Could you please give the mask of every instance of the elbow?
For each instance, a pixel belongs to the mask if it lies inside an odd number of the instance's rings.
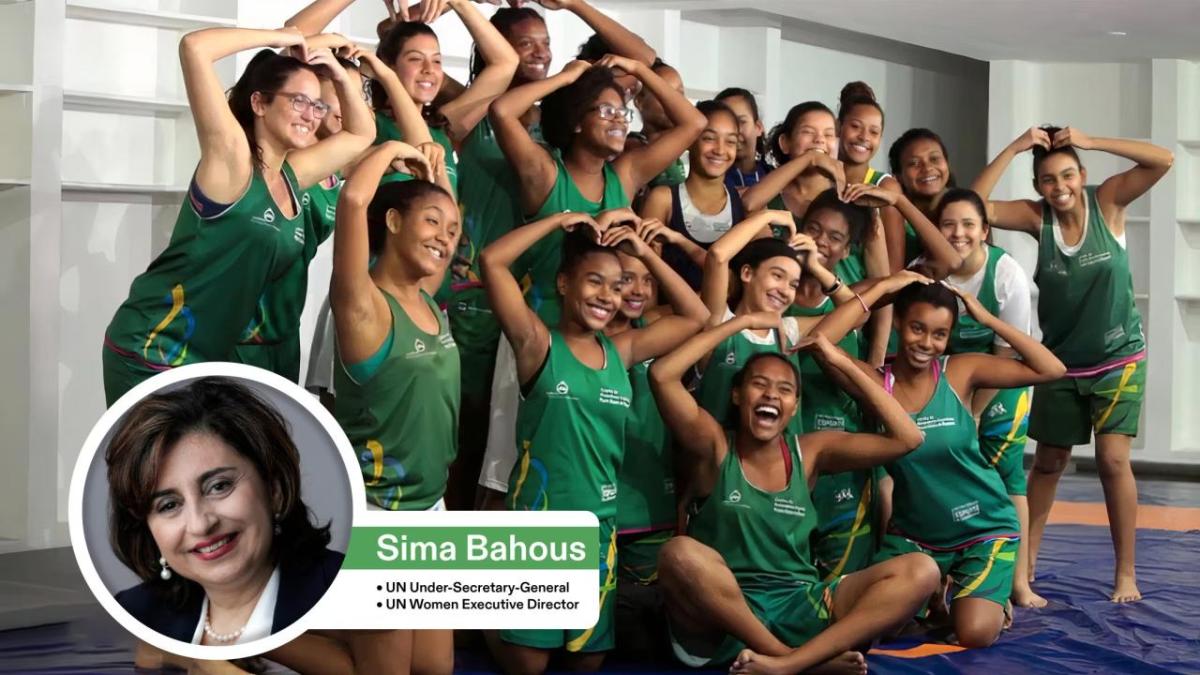
[[[1045,374],[1046,378],[1044,381],[1047,382],[1058,380],[1066,376],[1068,369],[1061,361],[1062,360],[1055,359],[1055,365]]]
[[[1163,151],[1164,155],[1161,167],[1164,173],[1170,170],[1173,166],[1175,157],[1173,152],[1164,148]]]
[[[505,95],[501,95],[492,101],[488,108],[489,119],[494,125],[499,123],[510,115],[509,107],[506,99],[509,98]]]
[[[903,444],[907,452],[911,452],[915,450],[923,444],[925,439],[924,433],[914,424],[910,423],[900,436],[898,440]]]
[[[203,42],[203,38],[200,34],[204,32],[205,28],[187,33],[181,38],[178,51],[181,62],[196,58],[199,54],[199,45]]]

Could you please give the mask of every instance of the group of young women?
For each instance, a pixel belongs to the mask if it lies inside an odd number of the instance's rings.
[[[635,35],[582,0],[538,0],[543,9],[572,12],[596,31],[575,60],[550,76],[549,36],[542,15],[530,8],[499,8],[488,22],[468,0],[442,0],[388,10],[374,54],[323,30],[353,0],[317,0],[277,30],[207,29],[185,35],[179,51],[202,154],[169,245],[135,281],[104,336],[104,385],[109,404],[155,372],[202,361],[240,361],[298,379],[300,322],[310,262],[323,239],[334,236],[329,300],[336,336],[332,407],[360,462],[370,508],[392,510],[493,508],[591,511],[600,518],[600,620],[588,630],[507,630],[485,635],[491,653],[505,672],[543,672],[552,664],[594,671],[619,643],[618,613],[662,638],[647,651],[695,665],[730,664],[735,672],[866,671],[862,648],[917,618],[949,621],[959,645],[981,648],[994,642],[1016,606],[1044,606],[1030,584],[1055,485],[1072,447],[1094,439],[1117,552],[1113,601],[1137,600],[1133,551],[1136,498],[1128,451],[1140,416],[1145,350],[1124,244],[1125,209],[1171,168],[1171,153],[1145,142],[1089,137],[1076,128],[1030,128],[967,188],[955,187],[946,146],[934,131],[910,128],[890,147],[890,174],[871,166],[883,139],[884,111],[864,82],[847,84],[836,112],[816,100],[799,104],[767,135],[752,92],[734,87],[694,106],[684,97],[681,76]],[[315,631],[266,656],[303,672],[451,672],[455,659],[451,631]],[[445,11],[458,15],[477,44],[468,83],[445,76],[432,21]],[[990,238],[991,226],[1027,232],[1038,239],[1039,341],[1032,338],[1028,277]],[[1037,201],[990,202],[989,193],[1013,157],[1032,150]],[[1109,151],[1136,166],[1090,186],[1076,149]],[[227,96],[212,67],[216,59],[261,48]],[[1039,441],[1027,499],[1023,460],[1027,429]],[[631,142],[632,103],[642,113],[643,138]]]

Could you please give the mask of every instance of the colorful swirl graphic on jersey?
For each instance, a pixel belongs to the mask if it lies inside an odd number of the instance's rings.
[[[523,445],[520,468],[516,483],[512,490],[511,505],[513,509],[518,509],[518,500],[528,478],[531,469],[537,474],[540,479],[536,494],[533,499],[523,510],[549,510],[548,497],[546,491],[548,480],[548,473],[542,461],[532,457],[531,441],[524,441]]]
[[[239,344],[260,344],[264,342],[262,332],[268,321],[268,312],[266,304],[266,292],[259,297],[256,306],[255,313],[245,328],[239,340]]]
[[[149,334],[143,346],[142,356],[147,362],[171,366],[181,365],[186,361],[188,343],[195,331],[196,323],[190,309],[185,305],[185,292],[182,284],[176,284],[163,299],[163,303],[170,306],[168,313]],[[179,340],[171,344],[171,340],[165,335],[155,343],[160,334],[178,318],[182,318],[185,322],[183,333]],[[157,360],[151,356],[152,343],[157,353]]]
[[[366,449],[360,453],[359,460],[369,501],[387,510],[398,510],[402,501],[403,491],[402,483],[408,475],[407,471],[400,461],[385,454],[384,448],[378,440],[372,439],[365,443]]]
[[[615,591],[617,586],[616,579],[616,531],[614,527],[607,545],[607,552],[601,549],[602,562],[599,572],[604,578],[599,591],[599,606],[603,608],[609,594]],[[595,630],[595,625],[572,640],[566,642],[565,647],[568,652],[578,652],[583,649],[591,638]]]

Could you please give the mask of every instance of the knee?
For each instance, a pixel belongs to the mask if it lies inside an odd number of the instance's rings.
[[[936,562],[929,556],[923,553],[910,553],[900,557],[904,564],[901,573],[915,594],[921,597],[928,597],[940,588],[942,575]]]
[[[658,574],[659,582],[668,593],[672,593],[689,579],[694,578],[699,574],[703,565],[702,561],[703,545],[693,538],[686,536],[676,536],[667,541],[660,550],[658,558]]]
[[[1048,448],[1043,446],[1039,446],[1036,452],[1033,468],[1034,473],[1057,475],[1061,474],[1067,466],[1070,458],[1070,450],[1057,448]]]
[[[1130,474],[1132,473],[1128,455],[1119,455],[1115,456],[1102,453],[1098,453],[1096,460],[1097,472],[1102,480],[1106,480]]]
[[[1000,633],[998,628],[978,622],[968,622],[965,626],[956,625],[956,635],[960,646],[969,649],[975,649],[989,647],[994,643]]]

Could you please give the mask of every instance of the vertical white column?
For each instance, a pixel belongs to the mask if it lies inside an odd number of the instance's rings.
[[[1150,223],[1148,229],[1150,258],[1153,262],[1149,269],[1149,316],[1144,318],[1149,339],[1146,390],[1143,407],[1143,425],[1146,444],[1145,458],[1168,460],[1171,450],[1188,440],[1177,435],[1186,425],[1173,423],[1195,412],[1187,399],[1175,397],[1175,361],[1178,335],[1181,348],[1187,343],[1175,298],[1175,285],[1177,230],[1177,169],[1168,173],[1150,192]],[[1156,59],[1152,61],[1152,106],[1151,141],[1157,145],[1174,149],[1179,138],[1179,93],[1180,63],[1174,60]]]
[[[60,324],[59,320],[60,242],[62,236],[61,161],[63,94],[63,55],[62,42],[66,21],[64,3],[40,2],[34,7],[32,63],[32,140],[29,237],[30,245],[29,313],[29,416],[28,439],[18,451],[28,453],[28,528],[25,543],[32,549],[66,544],[66,511],[59,512],[60,493],[65,495],[67,484],[58,480],[60,475],[70,477],[70,468],[59,467],[59,364]],[[101,344],[96,344],[96,354],[99,359]]]

